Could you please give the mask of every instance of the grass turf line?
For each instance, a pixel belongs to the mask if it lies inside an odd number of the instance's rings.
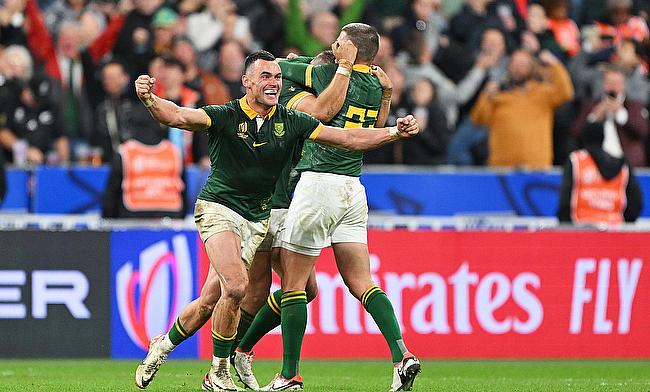
[[[414,391],[484,391],[488,392],[521,391],[650,391],[650,361],[423,361],[423,372],[416,381]],[[88,391],[138,391],[133,384],[133,374],[138,361],[84,360],[45,360],[0,360],[0,390],[4,392],[57,391],[65,392]],[[391,381],[391,365],[381,361],[303,361],[302,373],[307,391],[387,391]],[[164,365],[147,391],[157,392],[186,391],[199,391],[202,378],[209,365],[208,361],[172,360]],[[254,363],[255,374],[262,385],[268,382],[281,365],[279,361],[260,361]]]

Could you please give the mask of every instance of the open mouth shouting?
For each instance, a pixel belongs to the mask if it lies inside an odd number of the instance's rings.
[[[263,90],[264,95],[267,100],[272,101],[276,101],[278,98],[279,90],[276,88],[268,88]]]

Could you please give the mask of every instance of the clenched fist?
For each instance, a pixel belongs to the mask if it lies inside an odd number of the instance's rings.
[[[398,118],[396,122],[397,128],[399,132],[400,137],[408,138],[417,135],[419,132],[419,125],[416,119],[412,115],[408,115],[402,118]]]
[[[135,84],[136,94],[141,101],[149,100],[152,98],[154,83],[155,85],[155,78],[153,78],[148,75],[141,75],[136,79]]]

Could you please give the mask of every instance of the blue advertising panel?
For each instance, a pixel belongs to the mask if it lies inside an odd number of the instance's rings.
[[[29,195],[28,190],[29,172],[23,169],[13,168],[7,168],[6,173],[6,192],[4,200],[0,204],[0,209],[4,212],[17,212],[19,213],[28,212],[29,206]]]
[[[193,299],[197,291],[197,233],[188,231],[148,231],[128,230],[112,232],[111,240],[111,357],[116,358],[144,358],[150,339],[169,330],[182,308]],[[169,357],[184,358],[197,358],[198,342],[195,335],[177,348]]]
[[[34,176],[36,189],[33,195],[32,212],[37,213],[78,214],[92,212],[100,212],[102,199],[110,170],[108,166],[101,167],[79,166],[70,168],[41,166],[34,170]]]

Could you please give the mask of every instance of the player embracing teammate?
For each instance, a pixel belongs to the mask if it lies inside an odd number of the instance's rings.
[[[238,102],[188,112],[164,102],[150,93],[151,80],[147,76],[135,83],[138,94],[157,120],[193,130],[208,129],[213,172],[198,200],[195,215],[212,267],[201,296],[185,309],[169,332],[153,339],[147,356],[136,372],[136,385],[143,388],[149,384],[171,350],[192,334],[213,315],[213,364],[204,381],[203,389],[219,391],[239,391],[230,378],[228,356],[236,336],[234,329],[238,322],[248,276],[244,268],[250,264],[269,224],[268,206],[273,185],[281,174],[280,162],[288,162],[294,145],[305,140],[301,159],[295,168],[301,175],[283,225],[279,225],[276,243],[281,247],[282,293],[273,293],[265,305],[272,311],[260,311],[243,340],[251,347],[248,335],[263,336],[256,327],[271,324],[257,321],[271,315],[281,322],[284,353],[282,370],[263,390],[302,390],[303,385],[299,370],[300,351],[307,321],[307,284],[321,250],[331,242],[339,271],[350,291],[371,315],[388,343],[394,365],[391,391],[411,390],[415,378],[420,371],[420,363],[406,348],[393,308],[386,295],[371,279],[367,240],[368,210],[364,187],[360,183],[363,150],[373,148],[400,137],[408,137],[418,132],[417,122],[410,116],[398,120],[398,127],[372,130],[362,129],[374,127],[380,115],[385,119],[390,101],[390,83],[381,70],[370,65],[379,47],[379,35],[373,27],[358,23],[345,25],[333,46],[334,50],[352,43],[357,49],[356,60],[339,59],[339,64],[314,65],[297,62],[281,62],[282,77],[310,89],[317,95],[322,94],[335,76],[349,78],[347,96],[327,128],[310,116],[302,117],[276,104],[281,83],[273,57],[262,56],[248,61],[243,81],[248,94]],[[251,388],[258,387],[251,369],[252,353],[241,344],[235,355],[235,367],[240,378]],[[180,115],[176,117],[164,114],[167,110]],[[243,179],[234,173],[245,173]],[[297,107],[298,99],[289,106]]]

